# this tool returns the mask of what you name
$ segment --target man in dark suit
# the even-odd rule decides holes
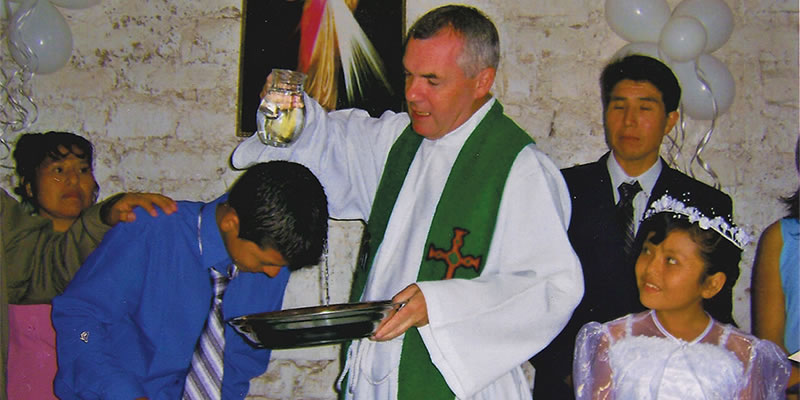
[[[604,114],[605,137],[610,151],[595,162],[576,166],[562,170],[572,198],[572,216],[568,232],[570,241],[581,261],[585,284],[585,294],[566,327],[550,345],[531,360],[536,370],[533,400],[574,398],[571,382],[572,364],[575,337],[583,324],[592,321],[604,322],[643,309],[640,303],[633,269],[638,252],[632,241],[642,215],[650,204],[666,193],[680,199],[689,196],[706,208],[715,209],[719,215],[731,215],[732,202],[729,196],[670,167],[659,156],[661,141],[673,128],[679,117],[677,109],[681,92],[678,82],[671,70],[658,60],[646,56],[632,55],[612,62],[604,68],[600,79]],[[621,186],[635,189],[627,190]]]

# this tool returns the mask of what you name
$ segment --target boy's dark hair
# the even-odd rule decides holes
[[[500,55],[499,42],[499,35],[493,22],[484,14],[476,8],[462,5],[446,5],[427,12],[415,22],[409,30],[405,44],[411,39],[427,39],[435,35],[442,29],[450,27],[458,34],[463,35],[465,42],[463,51],[457,62],[468,77],[473,77],[482,70],[489,67],[497,69]]]
[[[23,203],[27,203],[33,206],[36,211],[39,207],[36,197],[38,190],[36,186],[37,168],[48,158],[56,161],[65,158],[71,154],[80,159],[87,160],[91,166],[93,162],[93,145],[86,139],[73,133],[52,131],[45,133],[28,133],[21,135],[17,141],[13,152],[19,183],[14,192],[21,197]],[[29,196],[26,187],[27,183],[31,185],[33,196]],[[60,147],[65,148],[66,152],[61,152]]]
[[[713,297],[709,299],[703,299],[703,308],[715,319],[721,322],[737,326],[733,317],[733,289],[740,273],[739,265],[742,251],[728,240],[712,229],[703,230],[697,223],[690,223],[686,218],[677,218],[671,213],[659,213],[642,222],[637,235],[637,244],[639,249],[651,231],[655,234],[648,240],[654,244],[660,244],[670,232],[677,230],[687,232],[699,248],[701,257],[705,262],[706,272],[702,275],[702,279],[719,272],[725,273],[726,280],[721,290]]]
[[[239,221],[239,238],[253,242],[263,249],[271,248],[281,253],[289,264],[289,268],[293,270],[318,263],[326,245],[328,225],[327,197],[320,183],[310,170],[299,164],[286,161],[271,161],[250,166],[234,184],[229,193],[227,203],[236,211]]]
[[[655,86],[661,93],[666,113],[676,111],[681,97],[681,89],[678,81],[671,69],[657,59],[641,55],[629,55],[623,58],[613,61],[604,68],[600,77],[600,81],[603,110],[607,110],[611,94],[616,84],[623,80],[631,80],[635,82],[648,82]]]

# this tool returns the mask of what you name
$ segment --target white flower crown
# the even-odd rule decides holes
[[[700,228],[704,230],[712,229],[731,242],[739,248],[743,250],[746,245],[751,241],[751,236],[741,228],[735,226],[728,222],[721,216],[717,216],[712,219],[708,217],[695,207],[687,206],[682,202],[666,194],[664,196],[653,202],[642,219],[645,220],[656,214],[665,212],[680,215],[687,217],[690,223],[697,223]]]

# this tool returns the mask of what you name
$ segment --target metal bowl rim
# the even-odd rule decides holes
[[[287,309],[270,312],[251,314],[233,318],[229,322],[239,325],[246,325],[252,322],[259,323],[272,324],[303,321],[310,320],[331,319],[363,314],[376,313],[382,313],[388,311],[401,305],[401,303],[393,303],[390,301],[373,301],[369,302],[349,303],[342,303],[323,306],[315,306]]]

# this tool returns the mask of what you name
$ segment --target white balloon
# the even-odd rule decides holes
[[[606,0],[605,7],[605,17],[612,30],[625,40],[632,42],[647,42],[658,43],[660,32],[670,17],[670,8],[665,0]]]
[[[710,53],[718,49],[725,44],[732,34],[733,26],[733,14],[731,10],[724,0],[684,0],[677,5],[672,16],[690,16],[695,18],[701,22],[705,29],[707,34],[707,41],[703,53]]]
[[[660,34],[659,47],[670,59],[676,62],[685,62],[694,59],[702,53],[706,44],[706,33],[702,24],[696,19],[689,16],[673,16],[665,25]]]
[[[13,57],[21,66],[29,68],[34,72],[44,74],[53,72],[64,66],[70,58],[73,44],[71,31],[65,19],[55,7],[47,0],[25,0],[14,14],[8,28],[9,48]]]
[[[698,58],[696,63],[693,61],[671,65],[680,83],[682,91],[681,101],[684,113],[692,118],[700,120],[710,120],[715,118],[712,100],[712,94],[717,106],[717,116],[726,112],[732,104],[735,93],[735,83],[732,75],[725,64],[713,56],[706,54],[701,54]],[[703,84],[700,77],[709,85],[707,86]],[[696,64],[699,71],[694,70]]]
[[[64,8],[73,9],[82,9],[90,7],[100,3],[101,0],[49,0],[53,5]]]

